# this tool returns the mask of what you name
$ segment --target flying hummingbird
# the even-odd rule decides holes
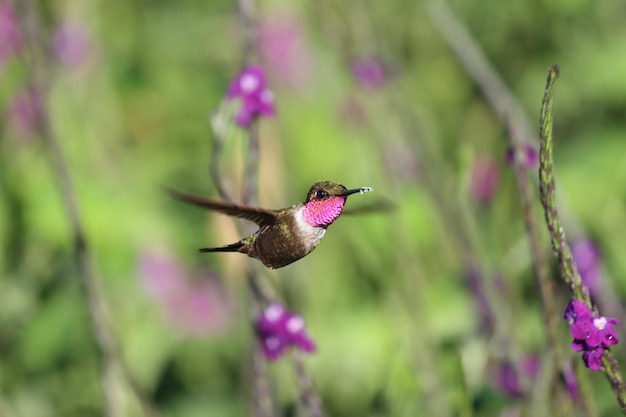
[[[169,189],[170,194],[177,199],[231,216],[241,218],[255,222],[260,227],[255,233],[236,242],[222,247],[202,248],[199,252],[239,252],[260,260],[266,266],[273,269],[284,267],[307,255],[315,249],[325,234],[327,227],[341,215],[348,196],[352,194],[370,192],[373,188],[367,187],[348,189],[343,185],[328,181],[316,182],[308,191],[305,202],[285,208],[275,210],[244,206],[209,199]]]

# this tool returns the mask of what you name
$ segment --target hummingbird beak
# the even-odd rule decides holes
[[[357,193],[363,194],[364,193],[373,191],[373,188],[369,187],[360,187],[362,188],[350,189],[349,189],[338,195],[341,196],[346,196]]]

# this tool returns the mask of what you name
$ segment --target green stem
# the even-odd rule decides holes
[[[556,202],[556,192],[553,168],[553,137],[552,133],[553,123],[552,109],[556,84],[559,74],[559,68],[556,64],[550,67],[541,110],[540,123],[540,166],[539,170],[541,203],[543,207],[554,253],[557,258],[561,276],[569,287],[575,298],[583,300],[591,308],[591,304],[588,292],[584,290],[580,276],[574,264],[569,246],[566,241],[565,233],[560,223]]]
[[[570,288],[574,298],[584,301],[589,308],[593,308],[588,291],[584,286],[572,257],[571,251],[566,239],[565,233],[560,223],[556,202],[555,183],[553,169],[553,115],[552,111],[556,84],[559,74],[559,68],[556,64],[550,67],[541,110],[540,125],[540,166],[539,170],[541,203],[542,203],[554,253],[557,259],[561,277]],[[610,352],[606,351],[602,358],[603,370],[615,394],[624,415],[626,415],[626,388],[624,384],[624,380],[616,360]]]

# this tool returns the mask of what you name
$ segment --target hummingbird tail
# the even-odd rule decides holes
[[[240,241],[235,243],[223,246],[222,247],[204,248],[199,249],[199,251],[204,253],[207,252],[240,252],[240,250],[244,245],[245,244]]]

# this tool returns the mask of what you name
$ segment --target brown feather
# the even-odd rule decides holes
[[[269,210],[253,207],[247,207],[227,202],[217,201],[200,196],[186,193],[167,188],[167,190],[171,196],[182,201],[207,209],[219,212],[231,216],[248,220],[255,222],[259,226],[270,225],[275,223],[277,210]]]

